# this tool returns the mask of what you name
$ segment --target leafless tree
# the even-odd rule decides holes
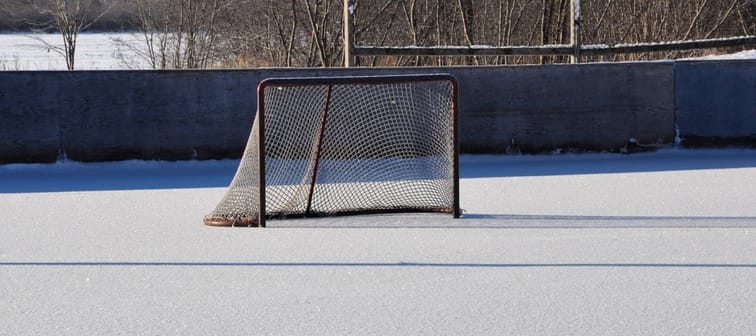
[[[44,44],[50,50],[60,53],[66,59],[67,70],[74,70],[75,66],[77,40],[79,33],[87,29],[95,23],[112,8],[112,3],[107,0],[22,0],[4,4],[4,11],[8,13],[23,13],[18,6],[22,6],[36,14],[34,17],[24,17],[18,18],[37,30],[44,31],[53,29],[58,31],[61,35],[63,40],[63,48],[50,44],[40,38],[36,39]]]
[[[353,19],[356,44],[361,45],[394,46],[460,46],[481,45],[504,46],[556,44],[570,44],[570,0],[354,0],[355,8]],[[754,34],[756,11],[756,0],[582,0],[582,41],[588,44],[610,44],[669,41]],[[247,22],[235,34],[235,45],[245,45],[245,58],[256,61],[245,63],[278,66],[338,66],[342,63],[341,18],[341,0],[240,0],[251,14],[239,22]],[[508,56],[504,57],[455,57],[431,56],[417,57],[383,56],[379,57],[358,57],[357,63],[361,65],[404,65],[507,64],[567,62],[569,57]],[[660,52],[587,58],[589,60],[629,60],[687,56],[697,53],[693,51],[669,54]]]
[[[60,26],[66,43],[59,51],[64,55],[74,55],[76,33],[88,27],[103,15],[104,1],[127,2],[135,12],[136,25],[143,35],[147,46],[145,54],[154,68],[248,67],[271,66],[338,66],[343,64],[342,10],[343,0],[0,0],[0,9],[13,14],[5,17],[25,17],[38,22],[36,28],[46,30]],[[465,46],[478,45],[507,46],[569,43],[569,22],[570,0],[354,0],[354,37],[358,45],[379,46]],[[620,44],[670,41],[756,34],[756,0],[582,0],[581,39],[584,44]],[[495,57],[395,56],[365,57],[357,57],[357,64],[364,66],[410,66],[474,64],[512,64],[566,62],[568,57],[506,56]],[[704,51],[695,50],[683,52],[660,52],[583,57],[585,61],[638,60],[681,57],[699,54]]]
[[[157,69],[205,68],[212,67],[219,56],[220,36],[222,31],[221,24],[229,22],[222,17],[228,14],[233,8],[233,0],[137,0],[138,19],[141,30],[145,40],[148,60],[153,67]]]

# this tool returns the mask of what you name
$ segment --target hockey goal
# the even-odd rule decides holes
[[[216,208],[204,218],[204,223],[213,226],[264,226],[267,218],[277,218],[403,212],[440,212],[459,217],[459,207],[456,81],[450,74],[392,76],[267,79],[258,85],[256,117],[240,164],[228,190]]]

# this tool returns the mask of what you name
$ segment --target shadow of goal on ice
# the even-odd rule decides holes
[[[241,162],[227,192],[214,210],[204,218],[204,223],[213,226],[265,226],[266,219],[275,218],[332,216],[358,214],[409,212],[440,212],[459,217],[458,149],[457,128],[457,83],[448,73],[427,75],[266,79],[259,84],[257,95],[257,112]]]

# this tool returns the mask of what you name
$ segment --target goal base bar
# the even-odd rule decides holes
[[[207,217],[203,219],[204,224],[209,226],[224,227],[256,227],[260,226],[257,218],[246,217],[238,218],[212,217]]]
[[[459,209],[445,208],[394,208],[392,209],[374,209],[362,210],[342,211],[331,213],[319,213],[315,212],[306,214],[270,214],[266,215],[266,219],[292,219],[319,218],[366,215],[413,213],[427,213],[452,214],[454,218],[460,218],[460,213]],[[256,218],[249,217],[235,218],[211,217],[205,217],[204,222],[207,226],[226,227],[258,227],[260,221]]]

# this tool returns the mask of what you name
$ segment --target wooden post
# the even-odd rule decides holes
[[[344,66],[348,67],[354,66],[355,62],[354,49],[354,39],[353,32],[354,28],[353,24],[354,2],[353,0],[343,0],[343,36]]]
[[[570,42],[573,49],[573,53],[570,58],[571,64],[576,64],[580,62],[581,41],[580,34],[580,20],[581,22],[580,13],[580,0],[571,0],[571,5],[570,34]]]

